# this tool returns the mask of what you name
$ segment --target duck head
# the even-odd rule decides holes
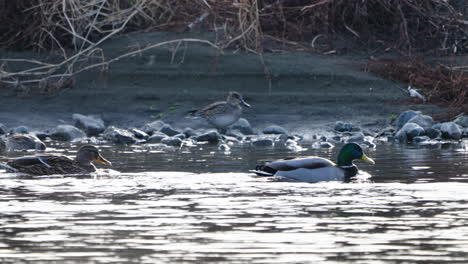
[[[251,106],[247,103],[244,100],[241,94],[237,92],[230,92],[227,99],[227,102],[232,105],[237,105],[241,104],[245,106],[246,107],[250,108]]]
[[[81,147],[78,151],[75,159],[79,164],[85,168],[90,167],[90,166],[95,167],[90,163],[95,161],[103,164],[111,166],[112,164],[111,162],[107,160],[100,154],[98,149],[95,147],[90,145],[86,145]]]
[[[338,159],[337,164],[339,167],[346,166],[353,166],[353,160],[361,160],[368,163],[373,164],[375,164],[374,160],[366,156],[362,149],[358,144],[354,143],[348,143],[343,146],[340,151],[338,155]]]

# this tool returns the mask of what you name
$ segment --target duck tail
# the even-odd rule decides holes
[[[265,165],[257,165],[255,168],[255,170],[250,170],[248,171],[254,173],[258,176],[275,176],[273,175],[277,172],[276,171],[269,167]]]
[[[0,167],[6,168],[5,169],[9,172],[19,172],[19,170],[15,168],[14,168],[7,164],[2,162],[0,162]]]

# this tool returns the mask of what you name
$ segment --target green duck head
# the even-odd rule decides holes
[[[93,162],[95,161],[106,165],[112,165],[112,163],[103,157],[102,156],[99,152],[99,151],[96,147],[89,145],[85,145],[80,148],[77,153],[75,160],[79,163],[84,166],[88,166]]]
[[[245,106],[246,107],[250,108],[251,106],[247,103],[244,101],[243,97],[240,93],[236,92],[232,91],[234,92],[230,92],[227,99],[227,102],[232,105],[237,105],[241,104]]]
[[[346,166],[352,166],[353,164],[353,160],[354,160],[358,159],[371,164],[375,164],[375,162],[370,158],[366,156],[362,149],[358,144],[354,143],[346,143],[341,149],[338,155],[338,160],[337,164],[339,167]]]

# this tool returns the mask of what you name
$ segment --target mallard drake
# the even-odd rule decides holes
[[[338,180],[342,181],[354,176],[358,173],[358,169],[356,165],[353,164],[353,160],[358,159],[371,164],[376,164],[373,160],[365,155],[361,147],[355,143],[348,143],[342,147],[338,155],[337,164],[327,159],[319,157],[309,157],[275,161],[262,165],[257,166],[255,170],[250,171],[260,176],[277,176],[297,181],[310,182],[329,181]]]
[[[227,127],[238,121],[242,113],[242,109],[241,105],[250,108],[251,106],[247,103],[245,101],[240,93],[233,91],[229,93],[226,101],[221,101],[213,103],[195,112],[198,115],[204,118],[210,124],[215,127],[222,132],[225,132]]]
[[[69,174],[87,174],[96,171],[96,167],[90,162],[96,161],[106,165],[111,165],[111,162],[102,157],[97,148],[90,145],[80,147],[74,160],[66,156],[52,155],[27,156],[13,159],[2,165],[10,172],[20,172],[35,175]]]

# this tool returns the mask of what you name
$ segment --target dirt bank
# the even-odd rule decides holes
[[[201,107],[213,101],[223,99],[228,91],[235,90],[241,92],[253,107],[245,111],[245,116],[255,128],[261,128],[269,124],[279,124],[295,132],[302,133],[328,127],[338,120],[350,121],[361,125],[384,126],[390,116],[408,108],[420,109],[429,114],[440,110],[432,106],[395,104],[394,101],[408,98],[401,89],[404,85],[385,80],[361,70],[359,64],[367,61],[368,56],[326,56],[301,53],[275,53],[265,54],[264,61],[271,79],[265,75],[265,68],[258,56],[237,50],[228,50],[220,57],[213,48],[200,44],[192,43],[162,47],[148,51],[143,54],[123,59],[111,65],[106,77],[102,77],[98,71],[84,73],[78,76],[75,87],[53,96],[21,98],[6,94],[0,98],[0,122],[9,127],[24,125],[37,130],[49,129],[60,123],[71,123],[72,113],[97,114],[110,124],[122,127],[137,126],[159,118],[178,127],[190,126],[193,121],[185,116],[187,111]],[[165,40],[193,36],[163,33],[132,34],[111,40],[102,46],[106,58],[111,58],[126,51]],[[19,55],[3,53],[2,57]]]

